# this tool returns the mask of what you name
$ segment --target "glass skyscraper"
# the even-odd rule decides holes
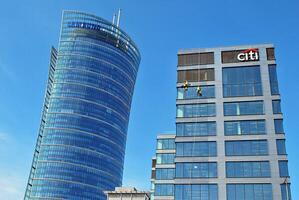
[[[40,127],[32,165],[24,199],[62,199],[81,200],[85,199],[102,200],[106,199],[103,190],[113,190],[116,186],[121,186],[122,180],[124,158],[128,125],[131,104],[135,82],[140,61],[140,55],[136,46],[129,36],[117,26],[103,19],[93,15],[75,11],[64,11],[63,16],[58,51],[52,48],[48,82]]]
[[[290,181],[288,169],[288,162],[285,144],[285,133],[283,127],[283,117],[280,102],[280,96],[276,71],[276,63],[273,44],[241,46],[215,48],[183,50],[178,52],[176,116],[176,134],[158,134],[156,154],[152,161],[152,197],[156,200],[291,200]]]

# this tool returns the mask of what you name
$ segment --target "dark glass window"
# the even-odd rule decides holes
[[[157,158],[156,161],[157,159],[157,164],[173,164],[174,162],[174,155],[176,154],[170,154],[166,153],[164,154],[157,154]]]
[[[180,185],[176,184],[175,187],[175,200],[218,200],[218,186],[215,184],[195,184],[189,185],[191,184],[186,184]]]
[[[214,64],[214,53],[212,52],[206,52],[204,53],[198,53],[186,54],[182,54],[178,55],[178,66],[186,66],[199,65]]]
[[[226,156],[253,156],[264,155],[268,155],[268,147],[267,140],[250,140],[246,141],[226,141],[225,144],[225,148]]]
[[[178,83],[182,83],[186,81],[191,82],[211,81],[214,81],[214,69],[212,68],[208,69],[203,69],[185,70],[179,70],[178,73]]]
[[[212,141],[207,141],[209,142],[186,142],[176,143],[176,156],[189,156],[208,157],[212,157],[217,156],[217,149],[216,142]]]
[[[277,78],[276,65],[269,65],[269,74],[270,82],[271,94],[274,95],[278,95],[279,93],[278,80]]]
[[[212,121],[214,122],[203,122],[185,123],[177,123],[176,128],[176,135],[179,136],[211,136],[216,135],[216,122]]]
[[[275,60],[275,53],[274,48],[266,48],[267,58],[267,60]]]
[[[253,161],[249,162],[226,162],[226,177],[229,178],[252,178],[269,177],[271,176],[270,169],[270,165],[268,161]]]
[[[203,162],[201,163],[176,163],[176,178],[216,178],[217,176],[217,163],[215,162]]]
[[[172,168],[157,168],[156,171],[156,179],[159,180],[170,180],[174,178],[174,169]]]
[[[272,185],[270,184],[227,184],[227,200],[271,200],[273,199],[272,190]]]
[[[187,90],[181,87],[177,89],[178,94],[177,95],[177,99],[200,99],[211,98],[215,98],[215,86],[213,85],[210,85],[206,86],[190,87],[189,86]]]
[[[280,155],[286,155],[286,151],[285,140],[283,139],[278,139],[276,140],[277,150],[277,154]]]
[[[281,185],[281,190],[282,200],[292,200],[291,195],[291,191],[289,182],[288,184],[283,183],[285,184],[281,184],[280,187]]]
[[[278,134],[284,134],[283,121],[283,119],[274,119],[275,133]]]
[[[215,103],[205,103],[201,104],[196,104],[182,105],[178,105],[177,108],[177,117],[200,117],[211,116],[215,116],[216,114],[216,112]]]
[[[260,71],[260,67],[258,66],[252,66],[248,67],[239,67],[227,68],[223,68],[223,96],[226,97],[249,96],[259,96],[263,95],[262,91],[262,87]]]
[[[173,196],[174,194],[174,185],[170,184],[155,184],[155,196]]]
[[[272,100],[272,104],[273,114],[280,114],[281,112],[281,106],[280,102],[282,101],[279,100]]]
[[[158,139],[157,142],[157,149],[175,149],[175,143],[174,139]]]
[[[266,129],[265,120],[243,120],[241,121],[225,121],[224,124],[224,131],[225,135],[255,135],[266,134]]]
[[[279,161],[279,171],[280,177],[289,177],[288,166],[288,161]]]
[[[224,103],[224,115],[227,116],[231,116],[248,115],[257,115],[264,114],[264,108],[263,101],[251,101],[249,102],[228,102]]]

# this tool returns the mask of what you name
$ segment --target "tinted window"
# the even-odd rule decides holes
[[[262,91],[262,87],[260,71],[260,67],[258,66],[252,66],[248,67],[239,67],[227,68],[223,68],[223,96],[225,97],[246,96],[259,96],[263,95]]]

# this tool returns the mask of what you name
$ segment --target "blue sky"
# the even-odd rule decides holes
[[[297,104],[299,97],[298,89],[299,65],[298,55],[299,41],[299,0],[252,0],[248,1],[228,0],[209,1],[197,0],[157,0],[147,1],[133,0],[129,1],[111,0],[42,0],[33,0],[23,1],[11,0],[1,2],[0,13],[0,162],[0,199],[11,200],[22,199],[30,167],[39,124],[48,69],[50,47],[58,44],[61,15],[63,9],[79,10],[92,13],[110,20],[118,8],[122,8],[121,26],[136,42],[141,52],[142,59],[133,101],[127,144],[124,177],[124,184],[137,186],[142,189],[148,189],[150,185],[149,181],[151,165],[151,158],[154,154],[156,133],[175,132],[176,62],[176,54],[179,48],[189,48],[212,47],[244,44],[275,43],[278,66],[278,75],[282,97],[282,108],[284,113],[290,173],[292,178],[292,187],[293,199],[299,199],[299,172],[295,167],[299,165],[297,145],[299,141],[296,124],[298,119],[299,108]]]

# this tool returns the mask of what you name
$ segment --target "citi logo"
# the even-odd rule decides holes
[[[240,61],[255,61],[259,60],[259,54],[258,49],[248,49],[246,50],[245,50],[237,55],[237,59]]]

